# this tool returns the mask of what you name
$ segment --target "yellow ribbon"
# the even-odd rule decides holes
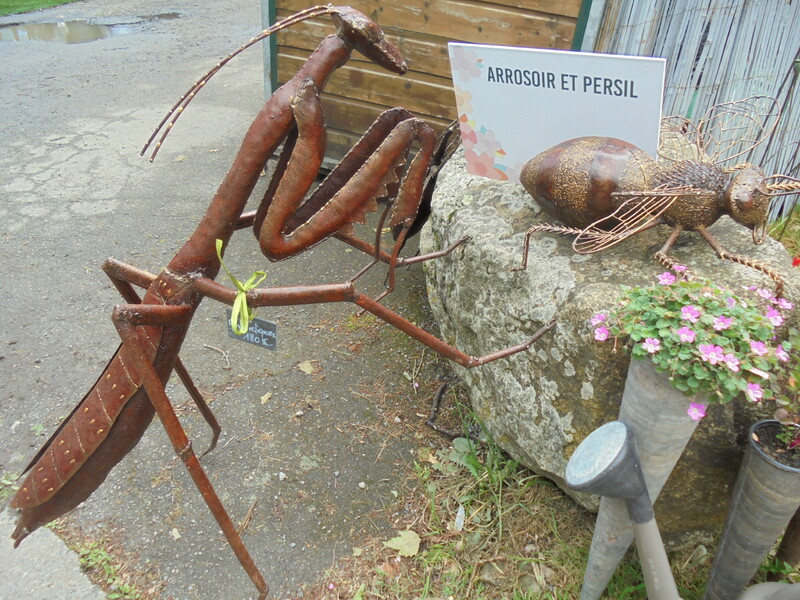
[[[249,321],[254,318],[254,313],[247,305],[246,292],[256,287],[266,277],[266,273],[262,271],[255,271],[245,283],[240,282],[227,268],[222,259],[222,251],[223,241],[217,238],[216,243],[216,251],[221,265],[237,289],[238,293],[234,302],[230,322],[233,332],[238,335],[243,335],[248,331],[249,325]]]

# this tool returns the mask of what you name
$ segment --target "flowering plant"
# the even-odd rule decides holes
[[[776,343],[776,328],[784,323],[783,311],[793,309],[792,303],[777,297],[769,290],[752,287],[744,289],[751,294],[747,299],[706,281],[679,279],[670,271],[661,274],[657,285],[630,288],[612,312],[596,314],[591,320],[596,340],[603,341],[624,336],[630,343],[632,357],[636,359],[650,358],[658,371],[666,373],[674,387],[688,395],[707,391],[710,402],[726,403],[743,393],[748,400],[756,403],[773,396],[778,389],[777,374],[784,370],[792,345],[788,342]],[[692,402],[687,412],[695,421],[705,416],[706,405]],[[675,271],[680,274],[686,268],[677,264]]]

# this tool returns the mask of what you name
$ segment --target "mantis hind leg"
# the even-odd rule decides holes
[[[112,318],[122,341],[122,352],[141,378],[145,391],[168,435],[176,453],[184,463],[191,476],[240,563],[259,592],[259,599],[264,600],[268,592],[268,586],[245,546],[230,517],[201,465],[166,393],[163,384],[145,350],[140,331],[144,325],[186,327],[191,318],[191,307],[139,304],[116,306]]]
[[[141,299],[134,289],[133,284],[145,289],[155,280],[155,276],[142,270],[110,258],[104,262],[102,268],[124,299],[130,304],[141,304]],[[201,458],[210,452],[216,447],[222,428],[205,399],[193,381],[186,367],[178,356],[175,366],[175,371],[206,422],[212,430],[212,439],[208,447],[200,454]]]

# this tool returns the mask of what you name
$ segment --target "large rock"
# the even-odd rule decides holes
[[[670,231],[665,227],[655,228],[596,255],[576,255],[571,248],[572,238],[541,232],[532,237],[528,267],[524,272],[511,270],[520,264],[525,230],[534,223],[551,222],[520,185],[468,175],[462,155],[457,154],[442,171],[433,202],[433,213],[422,235],[423,252],[441,248],[468,234],[472,240],[449,256],[426,263],[429,300],[446,339],[475,356],[521,341],[554,317],[558,324],[529,351],[474,369],[455,368],[469,390],[472,404],[494,438],[512,456],[535,471],[548,476],[562,487],[566,462],[579,443],[598,426],[616,418],[630,358],[626,352],[593,340],[590,316],[613,305],[623,285],[653,284],[664,268],[652,259]],[[742,457],[742,439],[753,420],[770,413],[773,407],[754,408],[743,401],[710,407],[655,507],[666,540],[678,546],[716,535],[725,519],[731,489]],[[773,286],[770,279],[748,268],[720,259],[697,234],[684,233],[672,253],[698,275],[739,290],[744,285]],[[724,216],[711,230],[726,249],[760,259],[787,274],[787,298],[798,299],[798,277],[790,272],[791,260],[781,245],[771,240],[761,246],[753,246],[750,232]],[[597,498],[567,491],[583,506],[596,510]]]

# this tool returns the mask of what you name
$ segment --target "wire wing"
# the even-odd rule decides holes
[[[708,161],[707,157],[702,156],[700,148],[700,133],[694,123],[681,116],[667,116],[661,118],[658,153],[659,161],[677,162],[684,161]]]
[[[757,146],[770,137],[777,125],[781,111],[777,100],[768,96],[755,95],[741,100],[716,104],[709,109],[699,122],[697,129],[699,133],[698,144],[700,150],[715,164],[723,163],[748,154]]]
[[[583,230],[576,238],[573,243],[573,249],[580,254],[587,254],[604,250],[613,246],[642,230],[653,226],[660,215],[672,205],[679,196],[673,190],[620,193],[619,196],[632,194],[631,198],[622,203],[612,214],[596,221]]]

